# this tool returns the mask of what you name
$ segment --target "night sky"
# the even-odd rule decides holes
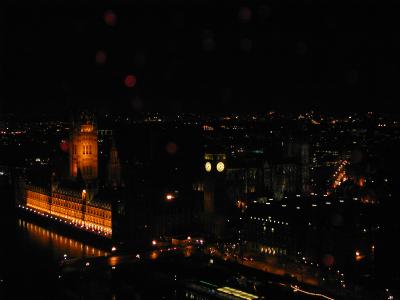
[[[398,20],[399,5],[367,1],[347,1],[346,5],[333,1],[126,1],[32,1],[36,4],[27,4],[23,1],[4,6],[2,22],[2,52],[4,88],[2,88],[0,112],[56,112],[83,105],[94,105],[100,110],[133,111],[255,111],[271,109],[293,110],[318,109],[330,111],[370,110],[393,111],[400,96],[400,36]]]

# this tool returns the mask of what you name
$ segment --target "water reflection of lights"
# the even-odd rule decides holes
[[[153,260],[158,258],[158,252],[156,251],[152,251],[150,255],[150,258],[153,259]]]
[[[69,257],[99,256],[103,256],[108,255],[108,252],[88,245],[86,245],[81,242],[68,237],[63,236],[57,233],[53,232],[35,224],[26,221],[22,219],[18,219],[18,224],[19,228],[26,232],[31,240],[41,246],[45,247],[49,247],[50,244],[56,258],[63,257],[65,253]]]
[[[112,256],[108,258],[108,265],[112,266],[113,267],[114,267],[120,263],[121,258],[118,256]]]

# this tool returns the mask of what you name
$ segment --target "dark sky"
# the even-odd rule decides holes
[[[4,87],[1,92],[2,101],[0,110],[21,112],[65,110],[80,105],[123,111],[151,110],[186,111],[266,110],[270,108],[300,110],[311,108],[342,111],[355,110],[393,110],[400,95],[400,37],[397,5],[371,1],[348,1],[344,4],[333,1],[166,1],[42,1],[29,4],[22,1],[6,5],[3,14],[3,30],[2,47]],[[137,79],[129,82],[133,87],[125,86],[125,77],[131,74]]]

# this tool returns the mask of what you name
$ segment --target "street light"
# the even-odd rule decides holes
[[[171,193],[167,193],[165,197],[165,198],[167,201],[171,201],[175,199],[175,196]]]
[[[355,253],[355,257],[356,261],[360,261],[363,257],[358,249]]]

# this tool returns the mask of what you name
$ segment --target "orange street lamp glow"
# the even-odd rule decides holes
[[[169,201],[173,200],[175,197],[174,195],[169,193],[169,194],[166,195],[166,200]]]
[[[355,257],[356,261],[359,261],[365,257],[361,255],[360,251],[357,250],[355,254]]]

